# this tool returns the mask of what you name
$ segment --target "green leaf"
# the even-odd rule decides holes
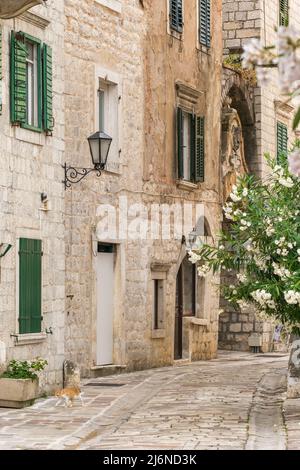
[[[297,130],[296,129],[298,126],[300,122],[300,108],[299,108],[294,118],[293,125],[293,130]]]

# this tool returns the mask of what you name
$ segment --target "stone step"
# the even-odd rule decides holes
[[[127,366],[125,365],[106,365],[104,366],[95,366],[91,367],[91,378],[107,377],[108,376],[121,374],[121,373],[125,372]]]

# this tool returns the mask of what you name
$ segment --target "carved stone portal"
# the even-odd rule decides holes
[[[223,203],[227,201],[232,190],[233,185],[236,184],[239,177],[249,172],[247,166],[245,158],[244,140],[243,138],[242,125],[237,111],[230,107],[231,101],[232,100],[228,99],[223,110],[222,119],[222,169],[223,191]]]

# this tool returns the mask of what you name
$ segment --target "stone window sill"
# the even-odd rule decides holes
[[[161,339],[166,337],[166,333],[165,329],[158,329],[156,330],[152,330],[152,339]]]
[[[176,39],[180,41],[183,41],[183,33],[178,32],[178,31],[172,29],[171,28],[168,32],[169,35]]]
[[[20,346],[32,344],[36,344],[44,342],[47,338],[47,334],[45,333],[34,333],[32,334],[22,334],[24,335],[19,334],[15,336],[15,346]]]
[[[19,127],[15,127],[15,138],[21,141],[41,146],[44,146],[46,142],[45,139],[45,135],[42,133],[33,131],[33,130],[28,129]]]
[[[191,324],[204,327],[208,327],[209,324],[209,320],[195,317],[184,317],[185,320],[190,324]]]
[[[198,51],[205,54],[209,56],[211,56],[211,46],[209,47],[204,45],[200,43],[198,43],[197,48]]]
[[[115,12],[120,14],[122,11],[122,4],[120,0],[95,0],[95,3],[97,3]]]
[[[198,189],[198,185],[194,183],[188,181],[182,180],[178,180],[177,179],[176,184],[179,189],[181,189],[192,192]]]

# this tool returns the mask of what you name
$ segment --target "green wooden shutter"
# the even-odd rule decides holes
[[[182,0],[170,0],[170,25],[171,29],[181,32],[183,31],[183,7]]]
[[[277,126],[277,159],[278,159],[283,155],[287,155],[288,151],[288,129],[286,125],[278,121]]]
[[[45,44],[43,47],[43,125],[44,129],[47,133],[51,134],[53,130],[53,102],[52,79],[52,48]]]
[[[11,88],[10,92],[11,104],[11,121],[15,124],[25,124],[26,120],[26,109],[27,89],[26,66],[26,60],[28,53],[24,38],[24,34],[12,32],[11,35],[11,74],[10,78]]]
[[[289,1],[287,0],[279,0],[279,25],[282,26],[288,26],[289,24]]]
[[[2,113],[2,29],[0,26],[0,116]]]
[[[196,116],[196,147],[195,170],[195,178],[197,182],[203,182],[205,177],[205,117]]]
[[[210,47],[211,43],[211,6],[210,1],[212,0],[199,0],[199,42],[204,45],[208,47]]]
[[[190,180],[194,182],[196,179],[196,128],[196,118],[195,116],[191,114],[190,117],[190,128],[191,136],[190,143],[191,141],[190,148],[190,160],[191,168],[190,172],[191,176]]]
[[[25,239],[21,238],[19,243],[19,330],[20,334],[33,333],[41,332],[41,322],[42,318],[41,311],[42,274],[42,244],[41,240]]]
[[[178,177],[179,179],[183,179],[184,173],[183,150],[183,113],[181,108],[177,108],[177,139],[178,167]]]

